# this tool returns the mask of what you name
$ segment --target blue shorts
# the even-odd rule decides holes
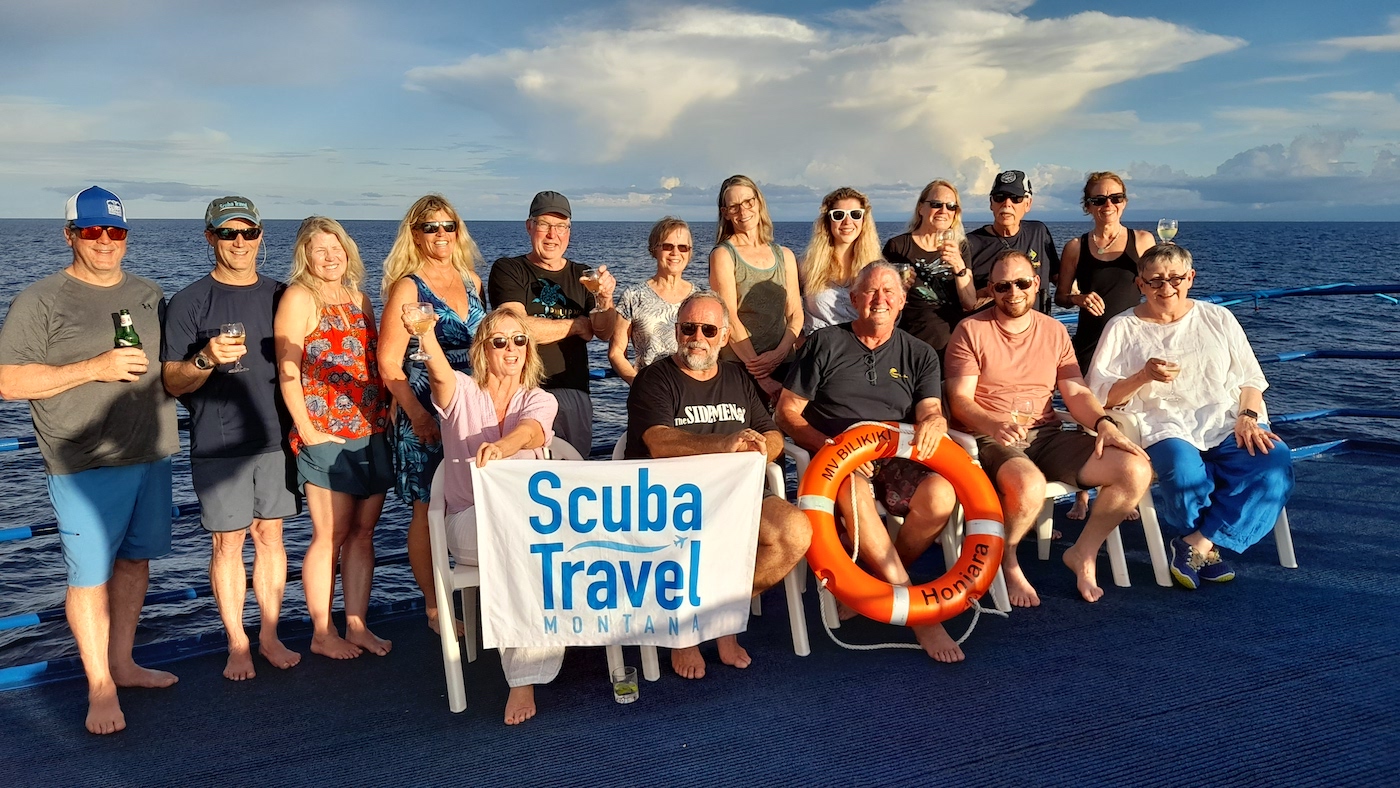
[[[70,586],[91,587],[103,585],[111,578],[115,559],[145,560],[162,556],[171,551],[172,495],[171,459],[165,458],[149,463],[125,466],[95,468],[72,474],[47,476],[47,483],[51,501],[57,516],[59,533]]]

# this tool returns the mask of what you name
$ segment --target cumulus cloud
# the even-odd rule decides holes
[[[619,21],[546,34],[540,46],[472,56],[452,64],[414,68],[407,75],[407,87],[450,97],[493,116],[546,161],[605,164],[622,161],[654,179],[664,172],[690,183],[712,183],[737,170],[765,181],[829,186],[844,182],[921,180],[925,173],[942,173],[980,192],[998,168],[993,145],[1000,135],[1035,132],[1059,121],[1098,91],[1237,48],[1244,42],[1153,19],[1138,19],[1091,12],[1036,20],[1025,15],[1027,0],[992,0],[975,5],[947,0],[890,0],[819,23],[702,5],[636,6]]]

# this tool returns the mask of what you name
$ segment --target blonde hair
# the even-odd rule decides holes
[[[521,333],[527,337],[526,356],[522,369],[520,382],[523,388],[530,389],[538,387],[545,378],[543,363],[539,355],[536,340],[527,322],[514,312],[501,306],[487,314],[477,328],[469,353],[473,378],[480,387],[486,387],[488,374],[487,357],[489,339],[499,323],[507,318],[513,319],[520,327]]]
[[[421,247],[414,240],[418,225],[427,221],[427,217],[437,212],[445,212],[457,226],[450,262],[470,287],[476,266],[482,263],[482,256],[476,243],[470,235],[460,215],[446,198],[438,194],[429,194],[417,200],[410,208],[401,222],[393,245],[383,263],[383,277],[381,283],[381,298],[387,298],[390,290],[397,281],[419,271],[429,262]]]
[[[304,219],[298,230],[294,244],[292,269],[289,275],[289,284],[298,284],[309,291],[318,307],[325,305],[320,292],[325,281],[312,274],[308,248],[314,235],[325,233],[336,237],[346,253],[347,259],[346,270],[340,281],[352,301],[356,301],[365,275],[365,270],[357,245],[338,221],[324,216],[312,216]]]
[[[954,239],[960,246],[964,243],[966,236],[962,221],[963,211],[963,204],[959,191],[955,185],[945,179],[935,179],[927,184],[921,192],[915,204],[912,216],[907,225],[907,231],[916,232],[924,221],[920,213],[919,206],[929,200],[935,189],[942,187],[952,191],[958,206],[950,229],[953,234]]]
[[[855,276],[864,266],[882,257],[877,231],[870,203],[866,195],[852,187],[841,187],[824,196],[799,268],[799,276],[804,292],[813,293],[823,290],[833,283],[844,286],[852,284]],[[831,226],[827,213],[841,200],[856,200],[865,212],[860,233],[852,244],[853,263],[848,271],[842,268],[843,262],[836,257]]]
[[[773,225],[765,199],[755,182],[745,175],[735,175],[728,178],[722,183],[717,197],[718,217],[716,236],[716,247],[733,236],[736,232],[729,218],[725,203],[725,193],[732,187],[747,187],[753,190],[757,203],[757,210],[759,215],[758,242],[765,245],[774,241]]]

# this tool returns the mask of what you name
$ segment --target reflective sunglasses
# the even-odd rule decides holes
[[[699,331],[707,338],[712,338],[716,337],[720,330],[718,326],[712,324],[691,322],[680,322],[677,326],[681,336],[688,337],[694,335]]]
[[[945,209],[951,212],[955,212],[959,209],[959,205],[954,202],[946,202],[934,200],[926,200],[922,203],[929,206],[931,210]]]
[[[692,248],[690,245],[684,244],[677,244],[666,242],[664,242],[659,245],[660,251],[667,252],[676,251],[685,254],[690,252]]]
[[[262,235],[262,229],[258,227],[245,228],[239,227],[220,227],[209,230],[219,241],[233,241],[236,237],[241,236],[246,240],[250,241],[257,240]]]
[[[498,350],[506,348],[508,344],[512,343],[517,347],[524,347],[528,342],[528,337],[523,334],[518,334],[510,337],[502,336],[493,336],[488,338],[490,345],[494,348]]]
[[[1028,291],[1033,287],[1034,283],[1033,279],[1025,278],[1020,278],[1015,280],[1003,281],[994,283],[990,286],[994,292],[1000,294],[1004,294],[1010,292],[1014,287],[1022,291]]]
[[[91,226],[93,227],[73,228],[72,232],[80,238],[84,240],[91,241],[98,240],[105,231],[111,241],[122,241],[126,239],[128,235],[128,229],[110,226]]]
[[[1002,192],[995,192],[991,194],[991,200],[995,203],[1003,203],[1009,200],[1014,204],[1020,205],[1026,199],[1026,195],[1012,195]]]
[[[1179,275],[1177,276],[1155,278],[1150,280],[1144,280],[1144,284],[1155,290],[1160,290],[1169,282],[1174,289],[1179,289],[1184,282],[1188,280],[1189,275]]]
[[[1094,207],[1100,207],[1111,201],[1115,205],[1119,205],[1127,201],[1125,193],[1120,192],[1107,195],[1098,195],[1087,198],[1087,204]]]
[[[852,209],[848,210],[838,209],[833,209],[827,212],[830,220],[834,222],[840,222],[844,220],[848,214],[853,221],[861,221],[866,213],[865,209]]]
[[[436,234],[439,229],[446,233],[455,233],[457,230],[457,221],[435,221],[433,222],[423,222],[417,225],[417,229],[423,234],[428,235]]]

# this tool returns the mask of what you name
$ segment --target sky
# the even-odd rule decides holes
[[[810,221],[828,190],[851,185],[868,193],[881,220],[903,220],[925,182],[943,177],[960,186],[969,221],[988,215],[986,195],[998,170],[1024,169],[1036,191],[1032,219],[1082,220],[1078,199],[1087,172],[1112,169],[1126,179],[1130,200],[1125,220],[1400,221],[1400,8],[1391,0],[1102,2],[1058,0],[770,0],[748,3],[524,0],[502,3],[402,0],[247,0],[233,5],[170,0],[4,2],[0,4],[0,217],[59,218],[65,197],[95,182],[122,195],[132,218],[200,218],[209,199],[227,194],[247,195],[268,218],[398,219],[416,197],[444,193],[468,220],[522,220],[534,192],[553,188],[571,197],[575,220],[715,219],[717,184],[737,172],[759,181],[776,219]]]

